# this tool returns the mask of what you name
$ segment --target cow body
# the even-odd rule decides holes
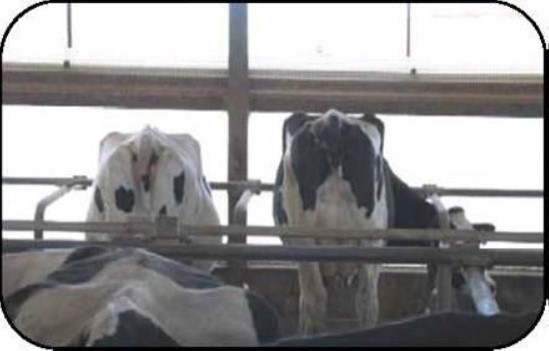
[[[283,134],[284,154],[277,174],[274,197],[274,215],[276,224],[294,227],[323,228],[388,228],[388,214],[382,157],[383,125],[374,117],[365,115],[362,119],[350,118],[335,110],[331,110],[318,119],[298,112],[285,121]],[[356,277],[358,282],[355,304],[360,323],[366,326],[375,325],[378,316],[377,289],[379,265],[348,263],[307,263],[299,263],[300,305],[299,325],[301,333],[310,334],[324,330],[326,321],[326,305],[328,296],[324,281],[333,280],[340,286],[348,285]],[[344,245],[383,246],[382,240],[317,240],[310,238],[289,238],[282,241],[287,245],[299,245],[306,246],[340,244]]]
[[[262,298],[247,290],[222,284],[219,280],[197,269],[140,249],[117,249],[109,250],[97,247],[84,247],[69,251],[64,263],[45,277],[18,289],[4,298],[6,312],[18,330],[33,341],[49,347],[64,346],[252,346],[265,341],[273,341],[278,335],[278,323],[276,313]],[[4,272],[3,276],[22,273],[16,270]]]
[[[87,221],[124,222],[137,219],[153,220],[158,216],[176,216],[180,223],[192,225],[219,225],[219,218],[212,201],[210,190],[202,171],[199,143],[189,134],[165,134],[157,129],[146,126],[141,132],[133,134],[110,133],[100,143],[99,171],[95,180],[92,199],[87,216]],[[198,243],[215,244],[221,243],[221,237],[203,235],[192,240]],[[99,233],[88,233],[85,237],[89,240],[109,240],[110,236]],[[211,269],[212,261],[195,261],[195,265],[206,270]]]
[[[437,208],[420,196],[395,174],[383,156],[383,144],[384,128],[382,122],[373,115],[365,115],[361,118],[352,118],[332,110],[319,118],[302,113],[295,113],[285,121],[283,129],[283,157],[277,172],[273,200],[273,213],[276,225],[302,227],[378,229],[389,228],[428,229],[442,227]],[[350,263],[299,263],[300,301],[300,331],[305,335],[325,330],[327,290],[324,283],[335,279],[335,286],[344,287],[349,286],[353,278],[357,277],[357,293],[355,301],[355,309],[361,325],[367,327],[375,325],[378,313],[377,290],[379,266]],[[316,244],[325,245],[379,246],[420,246],[437,247],[439,242],[431,240],[339,240],[300,238],[283,240],[284,244],[311,246]],[[474,284],[484,287],[481,295],[472,293],[470,274],[456,269],[452,278],[455,288],[467,291],[475,300],[479,296],[488,297],[487,288],[493,288],[494,284],[484,271],[475,273],[476,278],[484,275],[484,279],[475,279]],[[492,295],[492,301],[475,301],[479,313],[490,315],[498,311]],[[435,292],[436,266],[428,263],[428,296]],[[487,304],[493,307],[478,309],[481,304]],[[471,285],[463,289],[466,284]]]

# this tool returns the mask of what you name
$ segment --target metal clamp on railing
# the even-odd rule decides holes
[[[86,182],[89,180],[84,176],[74,176],[71,182],[61,186],[55,191],[38,202],[35,210],[35,214],[34,218],[36,223],[42,223],[44,220],[44,216],[46,208],[54,202],[69,192],[73,189],[83,190],[87,188],[88,184]],[[43,238],[43,230],[37,228],[34,232],[34,238],[39,240]]]

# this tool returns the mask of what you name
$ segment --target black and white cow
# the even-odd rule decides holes
[[[350,117],[336,110],[331,110],[321,116],[314,116],[296,112],[286,120],[283,127],[283,156],[277,172],[273,200],[273,213],[276,225],[302,227],[316,227],[350,229],[355,228],[372,229],[395,228],[440,228],[441,222],[435,206],[427,201],[414,191],[393,172],[383,155],[384,124],[372,114],[366,114],[360,118]],[[354,277],[358,277],[358,285],[355,301],[355,308],[360,324],[367,327],[375,326],[378,315],[378,293],[377,288],[379,265],[348,263],[299,263],[300,303],[299,327],[302,334],[309,334],[325,330],[327,292],[324,284],[327,279],[334,279],[348,286]],[[410,240],[316,240],[312,238],[284,239],[284,244],[310,246],[317,244],[323,245],[402,246],[437,246],[439,242]],[[434,266],[428,265],[430,292],[434,287],[436,271]]]
[[[32,341],[48,347],[69,346],[253,346],[278,338],[278,318],[273,308],[259,296],[248,290],[227,285],[200,270],[163,257],[141,249],[130,248],[110,249],[93,246],[87,246],[76,249],[64,250],[55,253],[37,252],[33,261],[49,268],[44,270],[40,266],[20,265],[23,261],[18,259],[17,255],[32,256],[33,252],[5,255],[3,270],[3,299],[5,311],[17,330]],[[4,281],[16,275],[23,275],[29,277],[24,281]],[[28,271],[39,269],[37,274]],[[64,257],[63,262],[59,262],[60,255]]]
[[[180,223],[192,225],[218,225],[220,221],[212,200],[209,186],[203,174],[199,144],[190,134],[166,134],[157,129],[147,126],[142,131],[132,134],[126,134],[115,132],[109,133],[100,143],[99,169],[95,181],[92,199],[88,210],[87,221],[123,222],[135,219],[153,219],[160,215],[177,217]],[[220,244],[222,239],[218,237],[206,235],[194,238],[193,242],[205,244]],[[109,240],[110,236],[99,233],[88,233],[85,237],[89,240]],[[192,264],[209,271],[212,261],[196,261]]]
[[[319,118],[302,113],[295,113],[285,121],[283,129],[283,157],[276,177],[274,195],[274,216],[276,224],[294,227],[318,227],[347,229],[360,228],[387,228],[389,224],[389,210],[387,202],[387,188],[385,180],[385,165],[383,161],[383,123],[372,115],[365,115],[361,118],[350,118],[336,110],[331,110]],[[299,328],[301,333],[310,334],[325,330],[327,294],[323,279],[332,279],[340,283],[349,282],[354,276],[358,277],[358,286],[355,301],[355,308],[361,325],[372,326],[376,324],[378,316],[378,285],[379,265],[348,263],[317,263],[305,262],[299,264],[300,303]],[[370,246],[383,246],[382,240],[341,241],[309,238],[283,239],[286,245],[314,246],[318,241],[321,245],[340,244]]]

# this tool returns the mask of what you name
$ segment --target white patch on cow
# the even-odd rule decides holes
[[[2,254],[2,297],[6,297],[17,290],[32,284],[43,280],[52,272],[61,266],[73,249],[58,249],[56,250],[49,250]]]
[[[167,277],[138,264],[139,257],[128,257],[107,264],[90,282],[77,285],[60,285],[53,289],[40,290],[22,305],[14,322],[19,331],[31,339],[51,347],[67,345],[83,335],[89,335],[88,344],[114,333],[117,328],[118,314],[131,309],[143,316],[150,317],[151,321],[182,346],[253,346],[258,344],[252,316],[248,306],[244,290],[236,287],[226,286],[210,289],[195,289],[183,288]]]
[[[108,302],[106,306],[94,315],[93,320],[90,325],[85,331],[87,333],[88,337],[86,341],[86,346],[92,346],[97,341],[115,334],[119,326],[119,320],[118,316],[122,313],[128,311],[134,311],[147,318],[156,324],[158,324],[155,318],[142,310],[126,296],[118,296],[118,297]]]

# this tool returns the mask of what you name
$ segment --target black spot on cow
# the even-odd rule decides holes
[[[291,157],[292,167],[298,183],[300,195],[303,202],[303,210],[314,210],[316,203],[316,191],[330,174],[330,164],[326,153],[317,142],[315,137],[311,131],[310,124],[306,124],[295,136],[291,145]]]
[[[143,184],[143,187],[146,193],[147,192],[150,190],[150,183],[151,185],[150,179],[150,175],[148,174],[146,174],[141,176],[141,180]]]
[[[103,254],[107,252],[107,248],[99,246],[84,246],[75,249],[68,255],[63,264],[66,264],[90,258]]]
[[[127,346],[154,347],[160,347],[181,346],[172,338],[158,325],[148,318],[134,311],[130,310],[117,314],[118,322],[116,326],[116,330],[112,334],[106,335],[100,339],[94,340],[91,346],[95,347],[108,346],[116,347]],[[83,337],[82,339],[86,340],[88,337]]]
[[[343,173],[343,178],[349,182],[353,193],[357,201],[358,207],[366,207],[366,217],[370,217],[372,213],[375,203],[374,194],[375,183],[376,155],[374,147],[369,137],[362,131],[358,125],[352,125],[345,122],[342,126],[341,142],[343,151],[341,164]]]
[[[273,306],[264,298],[250,291],[246,291],[246,297],[248,304],[251,313],[255,331],[256,331],[257,337],[260,344],[272,342],[280,337],[279,316]]]
[[[158,154],[156,152],[152,152],[149,159],[149,165],[148,163],[149,168],[150,168],[158,162],[159,158]]]
[[[17,317],[18,314],[21,307],[27,300],[35,295],[41,291],[55,286],[55,284],[44,282],[36,283],[24,287],[17,290],[8,296],[2,298],[3,304],[3,309],[9,320],[14,321]]]
[[[381,138],[380,139],[381,143],[380,144],[380,151],[383,152],[384,140],[384,123],[373,114],[371,113],[365,113],[361,118],[361,120],[370,124],[373,124],[378,130]]]
[[[137,163],[138,159],[138,157],[136,153],[132,151],[131,153],[132,157],[132,162]]]
[[[376,198],[379,202],[381,198],[381,192],[383,184],[384,179],[385,179],[384,175],[384,171],[382,163],[382,157],[383,156],[380,155],[376,156],[376,170],[375,174],[377,186]]]
[[[283,147],[283,153],[287,146],[287,133],[293,137],[306,123],[306,122],[311,121],[317,118],[317,117],[310,116],[303,112],[294,112],[291,116],[286,119],[283,126],[283,137],[282,135],[283,141],[282,145]]]
[[[159,215],[167,215],[167,209],[165,204],[159,211]]]
[[[99,212],[103,213],[104,211],[104,204],[100,189],[97,187],[96,186],[94,193],[94,202]]]
[[[135,196],[134,192],[131,188],[127,189],[121,185],[115,192],[115,199],[116,207],[121,210],[127,213],[132,212],[135,201]]]
[[[178,204],[181,204],[182,201],[184,196],[184,192],[185,176],[184,172],[181,172],[180,175],[173,178],[173,187],[174,195],[175,199]]]
[[[393,214],[394,224],[394,228],[414,228],[418,229],[427,228],[439,228],[439,217],[435,207],[424,199],[417,193],[413,190],[394,173],[386,160],[384,160],[384,171],[386,174],[386,185],[389,190],[388,195],[392,195],[392,202],[394,206]]]
[[[285,224],[288,223],[287,215],[283,208],[282,204],[283,200],[282,190],[281,189],[283,181],[284,174],[283,169],[283,165],[282,160],[279,164],[277,171],[273,193],[273,215],[277,225]]]
[[[448,214],[452,214],[451,215],[459,213],[464,213],[464,209],[462,207],[458,206],[454,206],[448,209]]]
[[[181,287],[199,289],[206,289],[218,287],[224,284],[219,279],[200,270],[192,266],[188,265],[150,253],[143,251],[133,251],[131,254],[137,257],[137,261],[139,265],[169,278]]]
[[[104,248],[99,248],[91,246],[77,249],[65,260],[64,264],[55,271],[48,275],[47,281],[64,284],[79,284],[88,282],[96,275],[107,265],[128,255],[128,250],[121,249],[119,250],[111,250]]]

